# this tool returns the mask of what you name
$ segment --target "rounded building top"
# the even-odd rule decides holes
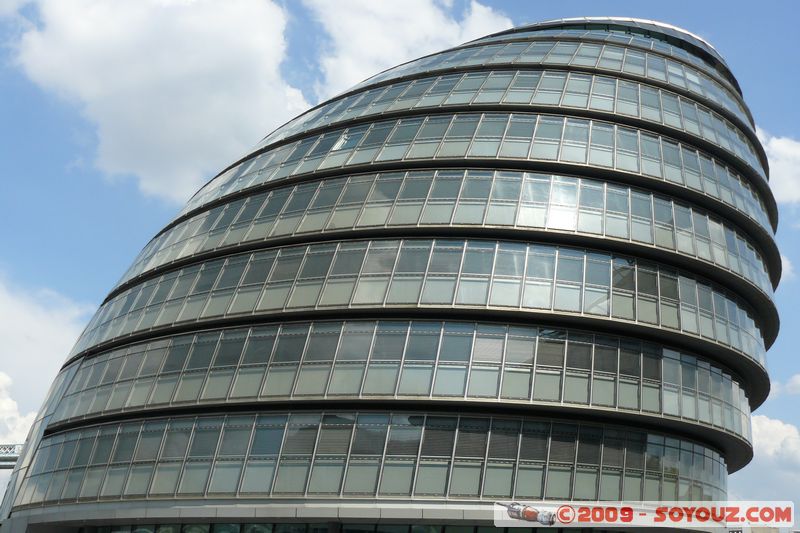
[[[515,28],[514,31],[555,27],[577,23],[584,24],[616,24],[658,32],[683,39],[692,44],[705,48],[719,60],[725,63],[722,57],[710,43],[701,37],[685,29],[670,24],[648,19],[625,17],[571,17],[551,20],[528,24]]]
[[[493,36],[523,32],[559,28],[571,28],[606,27],[611,30],[613,26],[622,26],[639,30],[646,35],[660,38],[674,44],[673,40],[679,40],[695,52],[699,52],[702,57],[722,70],[738,90],[741,92],[737,82],[724,59],[710,43],[701,37],[685,29],[669,24],[653,20],[629,17],[619,17],[608,16],[604,17],[584,17],[562,18],[522,25],[493,34]]]

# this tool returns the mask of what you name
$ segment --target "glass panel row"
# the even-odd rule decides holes
[[[12,504],[23,480],[24,476],[42,437],[44,429],[62,397],[64,396],[67,387],[71,382],[81,362],[76,361],[62,369],[55,378],[46,395],[44,401],[29,430],[22,449],[5,486],[0,507],[0,521],[5,520],[9,515]]]
[[[694,442],[620,426],[531,418],[336,411],[320,413],[268,414],[233,414],[225,416],[183,417],[109,424],[67,432],[43,439],[15,502],[15,507],[60,502],[153,498],[244,497],[313,497],[460,498],[472,500],[502,498],[604,500],[679,500],[724,499],[727,476],[725,460],[715,451]]]
[[[214,260],[168,273],[120,293],[98,310],[74,347],[72,356],[102,342],[155,328],[222,317],[258,314],[274,315],[285,310],[387,307],[484,307],[543,311],[604,317],[674,330],[722,344],[764,365],[764,343],[760,329],[748,306],[719,286],[656,264],[608,253],[548,245],[478,240],[406,240],[347,241],[279,248]]]
[[[191,523],[112,525],[114,526],[84,526],[76,533],[328,533],[332,531],[327,522],[303,523],[219,523],[207,524],[191,522]],[[333,530],[339,533],[536,533],[536,528],[499,528],[491,526],[438,525],[422,524],[405,525],[392,523],[369,524],[364,522],[354,524],[336,524],[337,529]],[[590,533],[610,533],[602,529],[592,528]],[[588,530],[581,531],[576,529],[574,533],[589,533]]]
[[[668,43],[663,36],[658,34],[670,30],[660,26],[649,28],[658,33],[652,33],[631,27],[626,20],[624,28],[616,23],[611,23],[612,28],[592,25],[591,29],[579,28],[567,29],[563,27],[550,29],[534,29],[493,36],[488,36],[466,43],[469,45],[495,43],[511,40],[529,39],[533,38],[601,40],[607,42],[629,47],[651,50],[662,55],[670,56],[683,62],[690,63],[695,66],[733,88],[729,79],[730,73],[717,67],[690,49],[686,49]],[[706,50],[718,59],[721,64],[727,66],[723,58],[712,48],[695,39],[694,44]],[[682,32],[677,32],[672,36],[684,41],[691,37]]]
[[[733,225],[688,204],[640,189],[584,178],[504,171],[460,170],[392,172],[338,178],[279,188],[219,206],[188,219],[155,238],[141,252],[118,285],[159,266],[203,252],[289,236],[367,228],[409,226],[509,226],[522,229],[538,228],[601,236],[650,245],[696,258],[737,274],[757,286],[768,296],[772,295],[772,285],[763,259],[749,239]]]
[[[486,66],[512,64],[559,65],[595,68],[601,71],[621,72],[654,81],[668,84],[676,88],[696,94],[719,106],[736,116],[742,123],[750,125],[750,119],[740,98],[729,88],[697,69],[658,54],[612,44],[588,43],[560,40],[542,40],[531,42],[481,45],[449,50],[415,60],[390,69],[368,79],[351,89],[359,89],[388,80],[433,71],[471,66]]]
[[[267,151],[230,169],[211,181],[192,198],[182,212],[187,212],[226,195],[251,187],[294,176],[350,166],[394,161],[496,159],[500,165],[502,160],[556,161],[573,165],[584,165],[587,171],[597,168],[612,169],[686,187],[732,206],[754,219],[766,229],[770,227],[766,209],[757,191],[743,178],[717,160],[689,146],[646,132],[601,121],[524,113],[504,114],[487,113],[443,115],[408,118],[357,126],[316,135]]]
[[[357,93],[331,102],[307,112],[270,134],[257,147],[263,147],[304,131],[359,117],[380,115],[401,110],[471,104],[545,105],[597,110],[631,116],[682,130],[720,146],[764,176],[765,172],[750,141],[739,129],[724,118],[690,99],[655,87],[616,78],[575,72],[530,70],[532,71],[490,71],[450,74],[402,82]]]
[[[500,399],[504,401],[585,405],[680,418],[723,429],[750,439],[750,407],[740,383],[714,363],[659,345],[610,336],[541,327],[506,326],[484,323],[413,321],[350,321],[336,322],[296,323],[186,335],[125,347],[84,361],[50,422],[156,407],[286,399],[359,397]]]

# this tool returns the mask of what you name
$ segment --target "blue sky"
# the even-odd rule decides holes
[[[632,16],[666,21],[705,37],[724,55],[740,83],[768,150],[781,218],[778,241],[786,262],[784,279],[776,296],[782,319],[781,335],[768,356],[775,390],[755,418],[756,460],[730,480],[730,495],[742,498],[800,499],[800,367],[793,349],[800,342],[799,311],[793,300],[798,288],[791,264],[800,264],[800,122],[795,101],[800,74],[800,34],[796,26],[797,5],[793,2],[710,1],[706,2],[577,1],[566,2],[425,0],[392,4],[365,0],[281,2],[267,0],[201,1],[0,0],[0,290],[0,441],[21,439],[53,376],[91,313],[149,238],[174,215],[191,192],[279,124],[306,108],[384,68],[509,26],[553,18],[592,15]]]

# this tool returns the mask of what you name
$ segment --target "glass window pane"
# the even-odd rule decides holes
[[[436,372],[436,377],[433,392],[433,396],[463,396],[466,384],[467,368],[463,366],[448,366],[439,366]]]
[[[411,490],[411,484],[414,471],[414,460],[403,461],[393,460],[388,460],[384,466],[383,473],[381,481],[380,494],[385,495],[409,495]]]

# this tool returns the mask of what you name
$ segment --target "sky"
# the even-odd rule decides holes
[[[773,392],[753,417],[755,458],[749,466],[729,478],[730,499],[800,501],[800,367],[794,347],[800,345],[800,308],[794,300],[800,283],[792,265],[800,265],[800,126],[796,98],[800,72],[800,34],[796,26],[797,4],[792,1],[708,1],[704,2],[423,0],[380,2],[368,0],[225,0],[0,0],[0,442],[22,442],[50,383],[86,322],[141,248],[175,214],[196,189],[276,127],[307,108],[388,67],[515,25],[561,17],[611,15],[661,20],[687,29],[711,42],[722,53],[739,81],[771,163],[771,183],[781,212],[777,239],[783,256],[783,278],[776,295],[782,323],[781,334],[768,355]],[[8,475],[0,470],[0,494]]]

